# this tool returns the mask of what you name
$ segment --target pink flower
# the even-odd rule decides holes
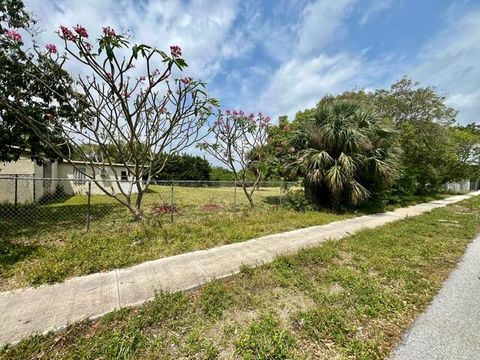
[[[60,29],[58,33],[61,39],[69,41],[76,41],[76,37],[71,30],[70,30],[66,27],[61,25],[59,28]]]
[[[88,38],[88,34],[86,29],[84,27],[77,24],[76,28],[75,26],[74,28],[75,32],[81,37]]]
[[[175,45],[171,46],[170,45],[171,54],[173,58],[178,58],[182,56],[182,52],[180,47]]]
[[[45,46],[47,50],[50,54],[56,54],[57,52],[57,50],[56,45],[52,44],[48,44]]]
[[[252,113],[250,113],[249,116],[250,119],[254,119],[255,117],[256,116]]]
[[[93,47],[92,46],[89,42],[85,42],[85,47],[88,52],[89,52],[91,51]]]
[[[22,42],[22,39],[21,34],[14,30],[8,30],[4,33],[6,37],[16,42]]]
[[[268,116],[264,119],[265,123],[269,123],[271,119],[270,120],[270,116]]]
[[[230,115],[231,113],[230,109],[229,111],[228,109],[226,112],[227,115]]]
[[[114,29],[109,26],[107,27],[103,27],[103,34],[108,37],[112,37],[116,36],[116,34],[114,30]]]
[[[179,80],[184,84],[187,84],[191,82],[192,80],[192,78],[190,77],[186,77]]]
[[[259,117],[262,117],[263,115],[262,111],[261,113],[260,111],[258,114]]]

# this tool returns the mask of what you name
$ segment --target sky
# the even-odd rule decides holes
[[[313,107],[325,94],[337,94],[353,88],[370,90],[387,87],[406,74],[424,85],[434,85],[447,99],[447,104],[459,111],[458,120],[462,123],[480,122],[480,0],[296,0],[176,0],[25,0],[25,4],[38,20],[38,27],[43,30],[39,38],[46,43],[59,42],[55,32],[59,25],[73,26],[81,23],[91,32],[110,25],[119,32],[129,31],[132,43],[146,43],[167,51],[170,45],[179,45],[189,66],[184,74],[206,81],[209,94],[219,99],[223,108],[265,113],[276,119],[280,115],[288,115],[291,120],[296,112]]]

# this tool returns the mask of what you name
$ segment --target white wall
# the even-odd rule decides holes
[[[78,194],[85,195],[88,191],[88,180],[87,178],[84,184],[76,184],[74,180],[74,168],[71,164],[62,162],[58,164],[58,178],[63,179],[69,179],[69,181],[64,181],[58,180],[58,185],[62,186],[65,192],[69,194]],[[117,166],[108,167],[105,167],[108,176],[101,176],[97,171],[95,179],[99,181],[100,185],[105,188],[110,192],[116,194],[120,193],[119,186],[121,186],[123,190],[128,190],[130,183],[128,182],[117,182],[114,172],[115,171],[120,180],[121,171],[125,171],[127,167]],[[104,193],[93,181],[91,187],[92,194],[104,195]],[[92,175],[92,171],[86,166],[79,164],[78,166],[85,167],[87,174]],[[137,191],[135,187],[132,188],[132,193],[136,193]]]
[[[36,202],[43,196],[49,193],[54,193],[57,186],[61,187],[67,194],[74,194],[85,195],[88,191],[88,180],[83,184],[74,183],[74,168],[71,164],[64,162],[55,162],[51,166],[50,180],[44,180],[43,177],[48,177],[46,173],[43,165],[38,165],[27,156],[21,156],[17,162],[0,163],[0,203],[15,203],[15,197],[18,204]],[[120,193],[119,186],[126,191],[128,191],[130,183],[126,182],[117,183],[114,172],[116,172],[120,180],[121,171],[127,169],[122,166],[115,166],[111,167],[106,167],[107,172],[107,176],[102,176],[96,173],[96,179],[101,180],[100,184],[109,191],[116,194]],[[104,194],[102,190],[92,181],[91,189],[93,194]],[[132,187],[132,194],[137,192],[136,187]],[[87,165],[87,173],[92,174]],[[16,179],[13,177],[17,175]]]
[[[448,192],[462,193],[466,193],[470,191],[471,183],[472,182],[468,179],[469,180],[465,180],[457,182],[449,182],[444,185],[444,190]]]
[[[31,179],[35,172],[35,163],[26,156],[21,156],[20,159],[14,162],[8,162],[0,163],[0,203],[14,203],[16,197],[18,203],[33,202],[33,183]],[[18,175],[18,179],[3,178],[12,175]]]
[[[13,174],[22,175],[30,175],[34,174],[34,162],[29,158],[25,156],[21,156],[19,160],[11,162],[6,162],[0,163],[0,175],[15,175]]]

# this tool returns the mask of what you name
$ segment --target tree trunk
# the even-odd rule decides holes
[[[255,205],[254,204],[252,194],[249,193],[246,186],[244,182],[243,181],[242,186],[243,190],[249,202],[249,205],[251,209],[253,209]]]
[[[138,189],[138,192],[137,197],[135,201],[135,205],[131,210],[135,220],[141,220],[143,217],[143,212],[141,208],[144,192],[144,190],[142,190]]]
[[[318,183],[310,182],[305,180],[304,190],[306,199],[307,199],[311,202],[317,206],[323,207],[324,206],[328,207],[332,205],[332,201],[331,196],[328,191],[325,187]]]
[[[133,219],[136,221],[141,220],[143,217],[143,212],[140,207],[137,207],[136,203],[133,207],[133,205],[129,205],[128,208],[132,215],[133,215]]]

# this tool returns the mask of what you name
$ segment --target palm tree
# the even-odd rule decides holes
[[[395,145],[395,133],[385,125],[377,112],[354,101],[348,100],[333,100],[326,102],[320,102],[312,116],[301,127],[297,141],[301,141],[303,149],[299,154],[293,166],[297,174],[304,177],[305,181],[306,196],[318,205],[337,206],[344,206],[357,205],[364,202],[381,189],[391,184],[398,175],[397,149]]]

